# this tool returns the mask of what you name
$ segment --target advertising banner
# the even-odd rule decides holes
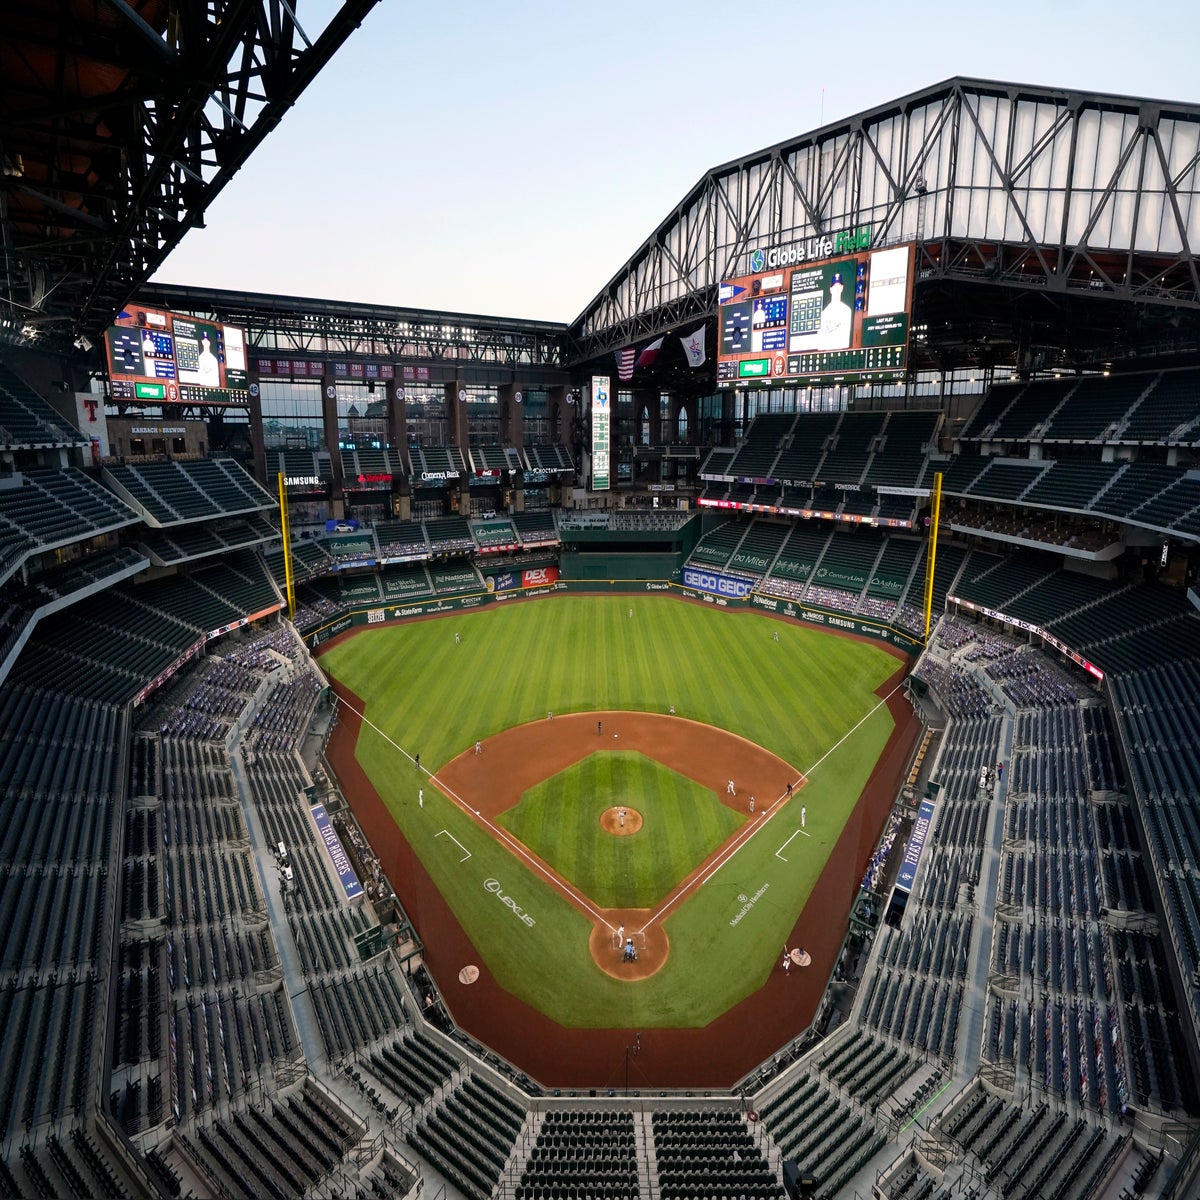
[[[355,899],[363,894],[363,888],[332,824],[323,804],[316,804],[311,810],[321,838],[347,899]]]
[[[548,586],[557,582],[559,575],[559,569],[556,565],[523,570],[521,586],[527,588]]]
[[[911,832],[896,881],[896,889],[908,893],[912,890],[921,856],[925,846],[934,810],[934,802],[929,799],[923,799]]]
[[[709,571],[691,566],[684,566],[682,574],[683,585],[702,591],[726,597],[743,598],[749,595],[754,586],[754,581],[742,578],[725,575],[719,572]]]

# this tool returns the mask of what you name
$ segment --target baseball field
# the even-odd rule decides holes
[[[486,979],[559,1026],[597,1030],[705,1027],[768,983],[836,846],[868,846],[877,829],[847,829],[866,818],[856,806],[895,725],[881,690],[900,664],[881,646],[745,611],[729,612],[661,596],[561,597],[367,630],[333,644],[320,658],[348,707],[363,706],[354,755],[411,854],[412,876],[426,876],[467,937],[455,953],[478,964]],[[407,905],[415,879],[393,879]],[[845,909],[821,915],[833,927],[844,928]],[[382,858],[381,833],[367,830]],[[438,977],[453,1006],[453,984]]]

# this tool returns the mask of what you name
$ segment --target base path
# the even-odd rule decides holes
[[[702,1029],[655,1030],[644,1034],[629,1082],[632,1089],[728,1087],[810,1026],[844,939],[849,910],[885,819],[894,802],[922,725],[899,691],[887,701],[896,726],[787,943],[806,948],[814,960],[808,969],[775,970],[763,987]],[[397,826],[354,755],[360,724],[361,700],[336,682],[335,691],[345,700],[326,755],[363,830],[423,940],[425,962],[441,989],[445,1002],[460,1026],[541,1084],[561,1088],[623,1088],[627,1047],[636,1029],[572,1029],[556,1023],[500,987],[485,967],[470,987],[457,981],[461,967],[482,959]],[[601,747],[595,721],[603,721],[607,749],[635,749],[670,765],[690,741],[681,727],[712,731],[677,717],[652,717],[664,740],[645,745],[627,713],[581,717],[578,730],[560,731],[573,720],[564,716],[519,727],[543,761],[511,765],[508,781],[497,770],[490,740],[481,755],[464,754],[437,773],[440,780],[457,779],[465,789],[458,793],[476,798],[502,787],[508,799],[492,797],[491,815],[511,806],[524,789]],[[776,758],[750,743],[734,738],[745,761],[737,768],[726,757],[703,768],[703,781],[728,803],[748,804],[748,794],[776,799],[788,781]],[[904,666],[877,691],[887,696],[908,671]],[[637,913],[617,911],[614,929],[624,914],[627,929],[641,927]],[[618,953],[610,948],[612,973],[641,963],[622,964]],[[732,774],[739,795],[724,795]],[[694,761],[680,772],[698,779]],[[553,767],[559,753],[575,755]]]

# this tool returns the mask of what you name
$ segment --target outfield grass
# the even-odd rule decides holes
[[[665,712],[673,702],[678,714],[729,730],[763,746],[811,775],[804,792],[808,820],[802,836],[795,804],[764,821],[736,855],[665,920],[672,951],[663,970],[636,985],[616,980],[595,967],[588,950],[589,920],[448,799],[426,789],[425,808],[417,809],[412,766],[387,739],[364,727],[356,755],[481,955],[501,985],[561,1023],[576,1027],[702,1026],[762,985],[855,805],[893,726],[890,715],[872,693],[895,669],[898,661],[878,647],[746,611],[732,613],[662,597],[586,597],[568,596],[362,632],[323,655],[322,666],[365,700],[368,718],[431,771],[484,737],[547,713],[620,709]],[[482,885],[491,876],[536,920],[531,928],[513,918]],[[742,895],[761,897],[735,925]],[[831,749],[861,719],[864,723],[835,750]],[[471,853],[466,863],[452,837]],[[775,853],[787,841],[786,862]]]
[[[713,792],[637,752],[604,752],[594,754],[527,791],[519,804],[497,818],[501,824],[599,906],[606,908],[648,908],[662,899],[746,820],[719,801]],[[636,810],[644,820],[638,832],[615,837],[600,826],[601,814],[618,805]]]

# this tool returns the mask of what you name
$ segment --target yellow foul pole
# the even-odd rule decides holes
[[[284,476],[281,471],[278,475],[278,486],[285,575],[285,588],[289,619],[294,620],[295,608],[294,577],[291,550],[290,528]]]
[[[924,640],[928,642],[931,627],[932,607],[936,561],[936,551],[939,525],[942,483],[943,477],[941,472],[935,472],[931,497],[931,521],[927,556],[924,607]]]

